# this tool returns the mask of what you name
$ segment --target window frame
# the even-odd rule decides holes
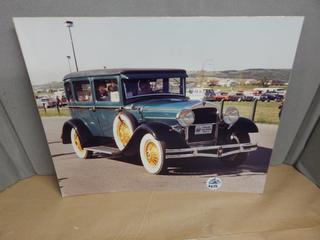
[[[130,97],[128,97],[127,92],[126,83],[124,82],[128,81],[137,80],[135,79],[122,79],[122,85],[125,99],[129,101],[135,99],[143,98],[147,97],[158,96],[168,96],[177,97],[175,96],[181,97],[185,97],[186,95],[186,78],[184,77],[159,77],[154,79],[158,80],[156,79],[160,79],[163,81],[162,83],[164,87],[164,82],[167,78],[168,82],[171,81],[168,79],[179,78],[181,83],[182,83],[182,87],[180,84],[180,88],[182,92],[182,93],[177,94],[169,93],[159,93],[149,94],[137,95]],[[146,80],[152,80],[152,78],[140,78],[139,80],[145,79]]]
[[[94,91],[94,102],[97,103],[112,103],[110,104],[120,103],[121,101],[120,87],[118,79],[116,76],[100,76],[98,77],[92,77],[92,87]],[[117,91],[119,96],[119,100],[118,101],[104,100],[98,100],[97,96],[97,92],[96,83],[100,81],[111,81],[113,80],[117,82]]]
[[[74,102],[77,103],[85,104],[86,103],[91,103],[93,102],[93,98],[92,87],[91,82],[89,78],[76,78],[78,79],[73,79],[72,84],[73,87],[72,88],[74,96]],[[91,99],[87,101],[82,101],[78,100],[78,96],[77,92],[75,88],[76,88],[76,85],[80,82],[88,82],[88,84],[90,88],[91,95]]]
[[[68,103],[74,103],[75,101],[74,93],[73,88],[72,80],[70,79],[66,79],[68,80],[64,81],[64,85],[65,95],[67,99]],[[71,97],[72,101],[70,101],[69,97],[68,99],[68,94],[66,89],[66,85],[69,84],[70,86]]]

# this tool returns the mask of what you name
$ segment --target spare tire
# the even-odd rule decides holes
[[[123,150],[131,138],[135,129],[137,125],[135,118],[130,114],[128,113],[120,112],[115,118],[113,124],[113,134],[115,142],[119,150]]]

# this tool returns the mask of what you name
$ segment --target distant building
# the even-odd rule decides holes
[[[244,84],[247,85],[255,85],[259,84],[259,81],[255,79],[249,79],[245,80]]]

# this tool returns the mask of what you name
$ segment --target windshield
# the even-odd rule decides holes
[[[143,96],[154,95],[184,95],[184,78],[160,78],[156,79],[128,79],[124,80],[124,87],[126,98],[127,99]]]

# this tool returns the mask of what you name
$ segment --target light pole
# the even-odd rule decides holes
[[[68,61],[69,68],[70,72],[72,72],[71,67],[70,61],[71,57],[72,56],[66,56]]]
[[[79,71],[76,57],[75,50],[72,37],[71,31],[71,27],[73,27],[73,22],[71,21],[67,21],[63,24],[68,28],[71,42],[73,53],[75,63],[76,69],[76,71]]]
[[[206,81],[205,80],[207,81],[208,74],[206,78],[205,75],[205,68],[207,64],[208,66],[211,62],[211,65],[213,65],[213,59],[208,58],[206,59],[202,62],[201,68],[202,76],[202,81]]]
[[[205,59],[202,63],[202,70],[205,70],[206,65],[212,65],[213,67],[214,63],[213,59],[207,58],[209,59]]]

